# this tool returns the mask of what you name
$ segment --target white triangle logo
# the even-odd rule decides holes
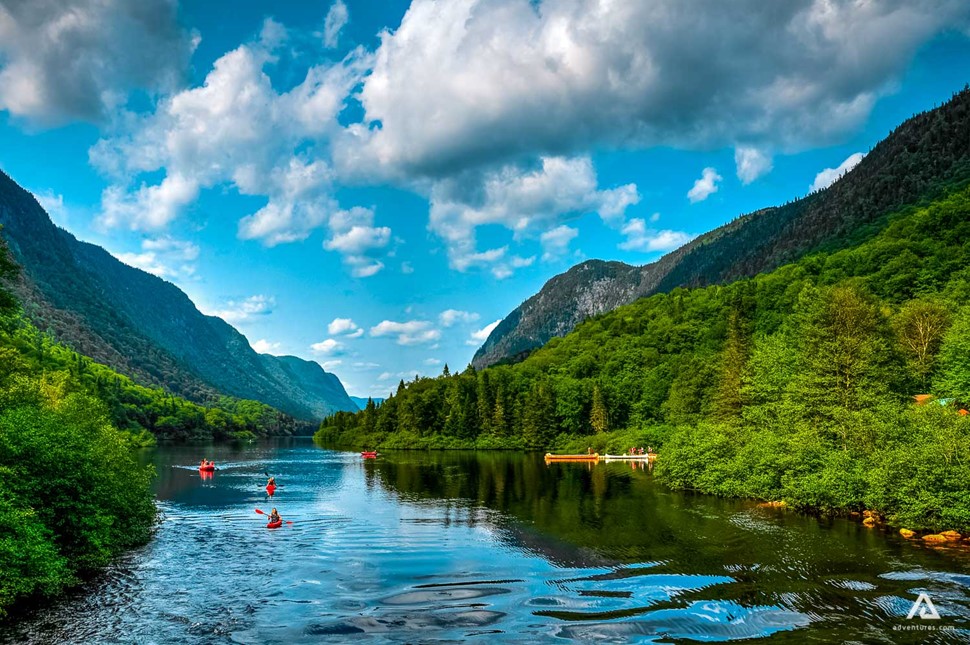
[[[917,598],[907,616],[907,619],[913,619],[918,610],[920,619],[932,619],[937,620],[941,618],[929,596],[924,591]]]

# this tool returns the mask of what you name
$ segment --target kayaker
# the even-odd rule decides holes
[[[269,523],[275,523],[281,521],[280,515],[278,513],[276,508],[274,507],[271,511],[269,518]]]
[[[206,467],[207,463],[205,458],[203,458],[200,464],[200,468],[202,468]]]
[[[275,481],[275,477],[270,476],[267,485],[267,487],[275,487],[276,485]]]

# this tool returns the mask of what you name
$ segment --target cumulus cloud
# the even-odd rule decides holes
[[[578,234],[578,230],[574,228],[564,225],[560,226],[545,232],[540,236],[540,240],[543,250],[542,261],[549,262],[559,259],[568,253],[570,243]]]
[[[744,185],[749,184],[772,170],[773,164],[770,155],[756,148],[750,147],[737,147],[735,151],[736,174]]]
[[[470,338],[466,341],[466,345],[473,346],[480,346],[500,323],[502,319],[499,319],[484,327],[471,333]]]
[[[356,207],[349,210],[343,210],[334,214],[329,223],[331,237],[324,244],[324,248],[341,253],[345,263],[351,268],[353,277],[367,277],[377,274],[385,265],[375,257],[381,255],[391,240],[391,229],[387,227],[374,227],[374,213],[371,209]]]
[[[697,179],[692,188],[688,191],[687,196],[691,203],[695,203],[706,200],[712,194],[718,191],[718,187],[717,183],[723,179],[716,171],[713,167],[708,167],[703,170],[701,178]]]
[[[259,339],[251,344],[252,349],[258,353],[263,354],[280,355],[279,353],[281,349],[281,343],[277,342],[272,342],[265,339]]]
[[[441,176],[466,168],[501,162],[527,154],[570,154],[592,145],[707,147],[745,142],[788,149],[834,141],[862,124],[878,97],[889,90],[919,46],[940,31],[970,24],[970,4],[956,0],[888,0],[881,2],[798,0],[781,4],[751,0],[734,3],[674,0],[620,3],[610,0],[413,0],[397,31],[383,33],[372,70],[359,93],[366,115],[364,123],[350,131],[353,142],[338,148],[340,166],[365,173],[381,167],[389,174]],[[683,83],[685,57],[690,61],[690,83]]]
[[[335,318],[328,326],[328,333],[332,336],[337,336],[342,335],[348,338],[357,338],[363,335],[364,330],[357,325],[351,318]]]
[[[385,320],[370,329],[370,336],[379,337],[389,336],[396,337],[397,345],[408,346],[433,343],[441,339],[441,332],[428,321],[415,320],[403,322]]]
[[[128,94],[135,89],[162,92],[174,90],[180,83],[199,38],[178,26],[175,0],[15,0],[0,3],[0,109],[41,125],[57,125],[73,120],[106,121],[118,107],[126,103]]]
[[[227,322],[234,324],[244,323],[258,316],[265,316],[271,314],[275,305],[275,297],[258,294],[239,300],[228,300],[222,308],[212,311],[207,311],[203,313],[221,318]]]
[[[450,327],[456,324],[462,323],[467,324],[472,323],[478,320],[480,316],[476,313],[453,309],[449,309],[442,312],[439,316],[439,322],[444,327]]]
[[[337,47],[340,33],[343,28],[349,21],[349,13],[346,4],[341,0],[337,0],[329,9],[325,19],[323,38],[325,46],[331,49]]]
[[[340,127],[336,118],[367,65],[367,56],[357,50],[338,63],[310,66],[303,81],[285,93],[277,93],[265,68],[276,61],[287,34],[283,26],[268,19],[257,40],[240,46],[217,59],[202,85],[176,92],[162,99],[150,114],[126,116],[125,127],[98,142],[90,151],[91,162],[113,180],[103,193],[100,223],[108,227],[124,226],[141,230],[162,228],[181,215],[206,187],[233,186],[240,194],[266,198],[265,206],[239,220],[238,234],[241,239],[261,241],[268,246],[305,239],[311,231],[324,225],[339,208],[332,196],[334,175],[322,147]],[[138,178],[160,172],[162,180],[147,182]]]
[[[451,266],[461,272],[475,266],[489,267],[497,278],[509,277],[515,269],[530,265],[535,258],[510,254],[507,246],[479,251],[476,242],[476,228],[486,225],[497,225],[512,231],[515,240],[540,236],[539,232],[555,227],[561,220],[590,212],[598,213],[605,222],[622,221],[626,208],[639,202],[640,197],[634,184],[603,190],[598,188],[596,175],[590,157],[543,157],[537,166],[526,171],[514,165],[481,174],[470,173],[457,177],[436,182],[431,190],[430,229],[446,242]]]
[[[195,272],[194,261],[198,258],[200,250],[196,244],[166,236],[157,238],[147,238],[141,241],[141,252],[117,252],[112,254],[118,259],[128,265],[137,268],[162,278],[174,279],[191,277]]]
[[[309,347],[313,352],[321,354],[330,355],[340,353],[344,349],[344,345],[338,341],[332,338],[329,338],[313,344]]]
[[[817,174],[812,184],[809,188],[810,193],[826,188],[855,167],[864,157],[866,153],[856,152],[847,158],[836,168],[825,168]]]
[[[648,228],[645,220],[640,218],[632,218],[623,228],[621,232],[626,236],[627,240],[617,245],[620,250],[646,252],[668,251],[678,248],[691,240],[693,236],[682,231],[664,230],[657,230]]]

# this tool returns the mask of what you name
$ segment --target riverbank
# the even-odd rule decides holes
[[[890,526],[919,532],[970,531],[970,419],[944,406],[886,406],[878,416],[860,414],[843,418],[838,426],[821,427],[808,419],[782,421],[785,415],[744,423],[705,423],[676,426],[659,425],[587,435],[560,434],[540,452],[586,453],[590,449],[601,454],[625,453],[630,447],[660,448],[656,474],[660,482],[673,489],[695,491],[722,497],[784,503],[787,507],[804,512],[848,516],[870,511]],[[470,440],[437,434],[336,432],[324,427],[313,436],[323,446],[355,450],[526,450],[522,437],[499,437],[484,435]]]

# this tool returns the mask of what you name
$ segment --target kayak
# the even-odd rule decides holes
[[[266,488],[267,493],[271,496],[274,494],[276,487],[275,485],[267,485]]]
[[[366,459],[372,459],[377,457],[377,452],[375,451],[365,451],[361,452],[362,457]]]
[[[282,520],[279,520],[274,522],[270,522],[265,526],[269,529],[273,529],[278,528],[282,526]]]
[[[205,472],[211,472],[215,470],[215,468],[214,464],[212,465],[201,466],[200,465],[199,470]]]

